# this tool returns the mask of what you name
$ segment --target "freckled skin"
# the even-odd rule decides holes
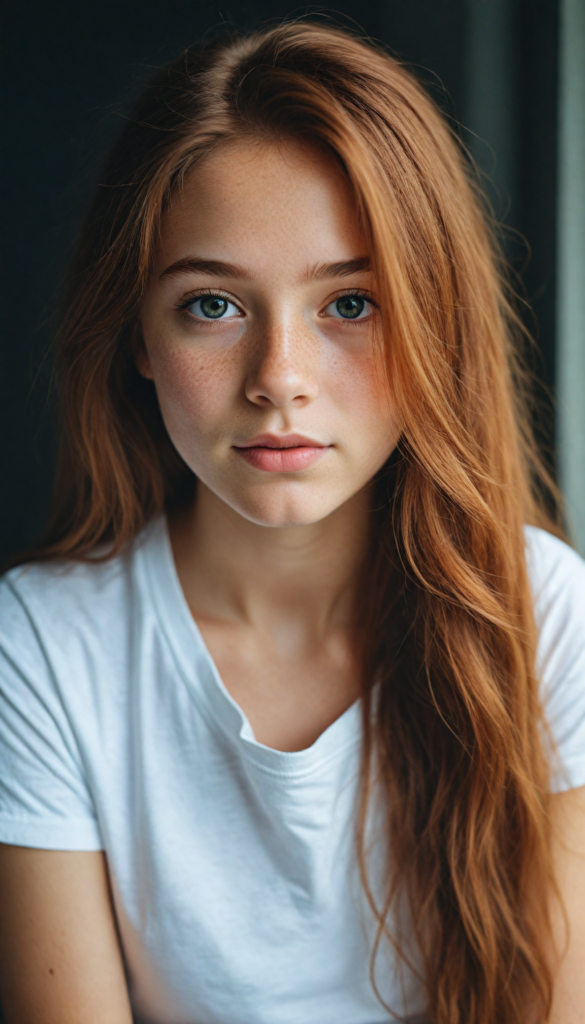
[[[191,174],[164,219],[161,248],[142,315],[144,346],[136,355],[140,372],[154,380],[168,433],[185,461],[212,492],[245,518],[264,526],[306,525],[323,519],[364,487],[393,451],[399,432],[396,416],[374,354],[373,335],[378,314],[370,303],[371,316],[353,321],[325,313],[339,296],[363,288],[375,296],[372,274],[366,270],[325,280],[311,279],[311,267],[351,260],[366,255],[348,183],[333,161],[315,149],[295,144],[268,146],[230,144],[206,159]],[[329,447],[319,462],[299,472],[267,473],[248,464],[236,450],[260,433],[286,434],[295,432]],[[235,314],[215,321],[198,318],[176,306],[198,289],[217,290],[234,304]],[[161,273],[174,262],[193,256],[238,265],[246,274],[214,276],[200,270],[160,278]]]

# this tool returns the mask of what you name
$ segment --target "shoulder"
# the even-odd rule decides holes
[[[0,579],[0,643],[10,639],[13,629],[23,629],[25,623],[36,632],[64,639],[81,630],[99,626],[102,631],[110,625],[118,624],[130,607],[132,595],[141,587],[140,561],[144,550],[153,547],[161,524],[156,520],[120,554],[111,558],[103,558],[105,551],[97,551],[96,556],[85,561],[64,560],[26,564],[13,569]]]
[[[96,612],[105,610],[108,606],[100,600],[118,590],[128,572],[129,559],[127,554],[103,561],[93,560],[80,562],[71,560],[62,560],[24,564],[9,571],[0,581],[0,601],[5,611],[20,606],[31,614],[39,611],[46,620],[62,621],[63,616],[73,611],[80,612],[83,606],[93,605]]]
[[[543,530],[532,527],[526,527],[527,561],[534,598],[535,618],[539,636],[537,659],[537,670],[541,683],[541,693],[545,712],[560,763],[560,770],[553,787],[560,790],[585,784],[585,561],[567,544]]]
[[[585,657],[585,560],[566,543],[544,530],[531,526],[526,528],[527,562],[533,595],[536,624],[540,635],[540,660],[543,666],[552,659],[558,661],[561,654],[564,660]]]
[[[146,563],[156,554],[158,530],[154,523],[118,556],[105,560],[94,559],[83,562],[65,561],[29,564],[13,569],[0,580],[0,693],[20,694],[25,703],[33,692],[44,700],[51,694],[55,699],[79,709],[110,689],[120,691],[128,677],[133,653],[137,621],[149,606]]]
[[[0,839],[11,844],[69,850],[97,850],[103,847],[93,796],[101,764],[115,764],[115,753],[127,751],[124,733],[132,677],[133,625],[144,601],[143,554],[148,537],[129,546],[121,555],[105,560],[93,559],[86,562],[67,561],[31,564],[12,569],[0,582]]]
[[[12,569],[0,582],[0,760],[8,762],[10,777],[28,778],[25,789],[46,784],[51,789],[42,761],[68,777],[67,787],[79,795],[83,773],[90,761],[95,769],[107,752],[127,750],[122,735],[126,726],[138,665],[144,652],[147,665],[152,661],[151,650],[157,640],[156,619],[150,612],[149,560],[156,559],[157,533],[151,529],[116,557],[104,561],[35,563]],[[3,792],[0,778],[0,799]]]
[[[557,663],[585,659],[585,562],[577,552],[564,542],[546,531],[535,527],[526,527],[527,563],[532,588],[536,624],[540,637],[539,659],[543,668],[552,660]],[[585,661],[582,668],[585,674]]]
[[[5,689],[11,676],[9,666],[17,670],[17,678],[26,674],[33,686],[51,685],[55,675],[66,678],[79,673],[80,662],[89,634],[112,635],[112,627],[115,622],[114,636],[119,633],[125,605],[120,585],[124,572],[117,558],[110,563],[79,564],[69,563],[30,564],[11,570],[0,582],[0,686]]]
[[[533,526],[526,526],[525,531],[528,569],[531,581],[537,613],[557,601],[573,602],[577,601],[582,609],[585,601],[585,561],[576,551],[563,541],[544,530]]]

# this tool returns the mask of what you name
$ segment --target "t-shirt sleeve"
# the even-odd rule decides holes
[[[50,849],[89,851],[103,849],[98,824],[84,775],[83,758],[56,678],[45,650],[42,634],[9,576],[0,582],[0,843]]]
[[[545,714],[553,747],[551,754],[553,791],[558,792],[585,785],[585,561],[566,544],[544,531],[529,526],[527,530],[528,563],[533,589],[536,622],[539,633],[537,665]]]

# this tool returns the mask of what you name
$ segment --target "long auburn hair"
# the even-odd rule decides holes
[[[471,168],[456,135],[412,74],[382,50],[320,23],[300,22],[191,49],[158,74],[134,110],[109,160],[82,235],[57,352],[64,424],[53,518],[35,559],[85,558],[103,541],[114,555],[156,514],[194,493],[194,478],[167,438],[151,382],[138,376],[130,348],[168,200],[195,163],[227,140],[301,138],[325,147],[342,166],[351,184],[377,281],[387,372],[404,426],[398,449],[379,482],[367,591],[362,792],[358,821],[358,848],[363,884],[379,926],[371,964],[374,985],[380,944],[386,936],[405,961],[413,959],[426,995],[425,1019],[434,1024],[515,1024],[549,1018],[553,973],[548,893],[554,892],[548,818],[549,769],[542,745],[543,722],[535,669],[535,627],[525,559],[524,524],[532,523],[560,533],[544,509],[554,489],[532,441],[525,375],[518,354],[521,328]],[[374,794],[383,812],[388,854],[386,888],[370,883],[367,824]]]

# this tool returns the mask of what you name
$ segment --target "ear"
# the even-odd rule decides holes
[[[147,379],[152,380],[154,379],[149,358],[144,340],[140,323],[137,323],[132,331],[130,342],[130,347],[136,367],[140,375]]]

